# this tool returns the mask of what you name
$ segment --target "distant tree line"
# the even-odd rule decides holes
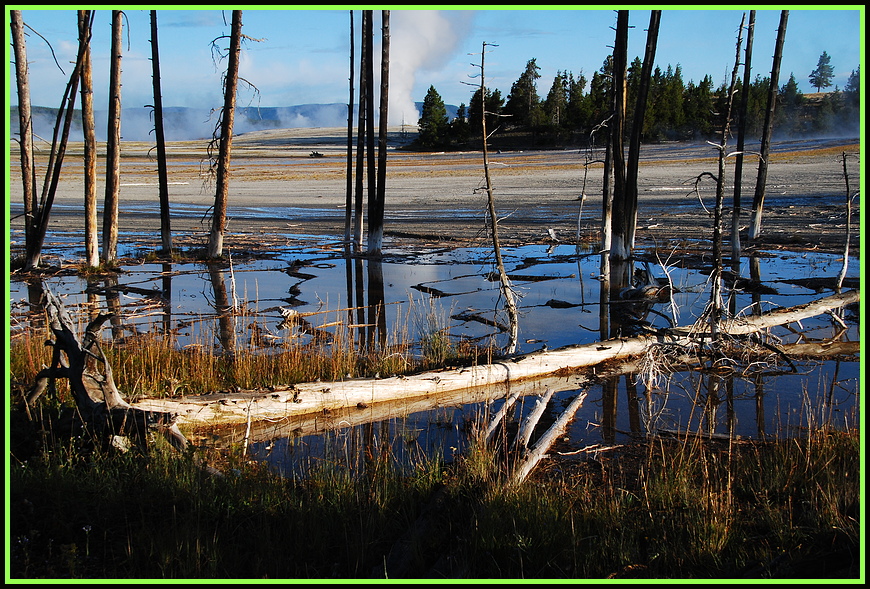
[[[589,143],[593,130],[609,116],[611,101],[609,97],[612,57],[608,57],[600,68],[588,79],[582,74],[576,76],[569,71],[558,71],[543,99],[538,93],[539,68],[534,58],[529,61],[505,98],[499,89],[486,89],[487,96],[483,100],[480,88],[474,91],[468,105],[460,104],[455,119],[449,120],[445,104],[434,86],[430,86],[423,102],[416,147],[423,149],[443,149],[471,147],[480,141],[482,113],[487,112],[487,130],[494,133],[492,145],[496,147],[582,145]],[[642,142],[714,139],[721,126],[727,93],[725,83],[716,88],[710,75],[697,82],[685,82],[679,65],[654,68],[642,133]],[[787,137],[859,132],[860,67],[852,72],[845,88],[806,96],[800,92],[794,73],[780,89],[774,128],[776,136]],[[757,75],[749,88],[746,126],[748,137],[759,137],[762,130],[770,78]],[[830,87],[833,71],[829,57],[823,53],[818,66],[808,78],[818,91]],[[635,104],[643,61],[636,57],[629,66],[627,76],[628,105]],[[737,91],[743,92],[743,84],[738,80]],[[629,121],[633,115],[630,106],[627,114]]]

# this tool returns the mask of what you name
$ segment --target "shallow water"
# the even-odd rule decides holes
[[[493,325],[505,324],[497,282],[490,280],[494,258],[485,247],[414,251],[387,248],[381,264],[345,256],[343,246],[320,239],[308,245],[287,246],[273,258],[212,266],[200,263],[146,264],[126,267],[118,277],[90,282],[76,275],[46,277],[44,282],[73,313],[96,307],[119,315],[111,324],[113,337],[151,331],[172,333],[179,346],[202,345],[227,348],[239,346],[305,344],[313,335],[284,327],[282,309],[303,313],[312,326],[331,332],[335,323],[350,320],[346,309],[385,305],[385,322],[365,328],[383,330],[384,337],[416,341],[434,329],[444,328],[454,340],[462,338],[504,346],[507,336]],[[650,430],[696,430],[745,436],[791,435],[819,419],[840,427],[857,425],[859,369],[858,362],[807,362],[796,365],[797,374],[773,365],[746,378],[718,379],[695,372],[675,373],[662,379],[648,397],[635,377],[621,377],[615,387],[600,383],[589,387],[587,399],[568,431],[573,445],[613,443]],[[502,401],[432,408],[409,414],[401,408],[372,424],[353,425],[340,419],[323,419],[313,434],[287,435],[251,442],[250,453],[290,473],[315,460],[357,460],[374,445],[386,448],[403,463],[438,452],[448,460],[464,448],[470,424],[486,419]],[[534,246],[504,249],[505,266],[520,297],[519,353],[601,341],[599,258],[566,245]],[[740,275],[757,279],[765,288],[762,292],[733,291],[728,306],[738,315],[797,305],[831,294],[804,286],[799,279],[836,276],[842,262],[837,256],[814,253],[768,252],[743,261]],[[651,328],[692,324],[709,300],[709,263],[677,264],[662,267],[651,263],[648,268],[656,279],[669,277],[676,290],[671,303],[659,303],[639,311],[639,321]],[[779,344],[828,337],[838,328],[829,315],[803,321],[799,328],[774,328],[769,336]],[[28,327],[27,311],[38,291],[16,280],[11,283],[12,333]],[[547,422],[578,392],[569,386],[551,401]],[[847,312],[846,340],[858,341],[858,318]],[[512,418],[518,420],[535,401],[534,395],[518,402]],[[232,336],[217,327],[219,316],[232,321]],[[849,277],[857,280],[860,264],[851,259]],[[237,314],[226,314],[228,306],[237,308]]]

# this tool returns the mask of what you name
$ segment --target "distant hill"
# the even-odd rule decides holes
[[[347,125],[347,105],[342,103],[308,104],[284,107],[261,107],[249,106],[237,108],[234,129],[236,134],[268,129],[330,127],[342,127]],[[210,138],[217,124],[217,111],[185,107],[164,107],[164,130],[167,141],[193,140]],[[151,107],[123,108],[121,127],[122,139],[132,141],[147,141],[153,139],[153,120]],[[35,134],[50,141],[57,114],[57,108],[32,106]],[[107,111],[95,111],[97,141],[106,141]],[[70,140],[82,141],[81,115],[78,109],[71,127]],[[11,106],[10,111],[12,134],[17,135],[18,106]],[[451,119],[456,116],[457,107],[447,104],[448,115]],[[417,120],[405,122],[416,129]],[[422,107],[422,103],[417,103],[418,110]]]

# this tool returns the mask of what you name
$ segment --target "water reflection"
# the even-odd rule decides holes
[[[108,338],[157,329],[181,347],[214,340],[214,351],[232,356],[242,346],[262,345],[268,353],[268,339],[295,346],[336,333],[330,323],[353,327],[358,349],[382,354],[389,347],[391,334],[401,332],[415,342],[432,326],[403,319],[436,310],[450,339],[504,339],[497,320],[498,293],[488,278],[491,260],[485,252],[472,249],[425,251],[415,256],[389,251],[381,261],[352,255],[341,247],[331,249],[302,247],[274,259],[233,264],[142,264],[116,276],[87,280],[77,276],[45,277],[46,284],[63,297],[66,306],[89,320],[104,311],[115,315]],[[858,362],[796,362],[796,372],[773,355],[762,363],[728,365],[703,359],[707,369],[672,373],[664,367],[657,379],[642,371],[610,376],[585,389],[590,396],[577,413],[569,434],[576,443],[612,442],[653,431],[702,431],[707,434],[751,436],[782,435],[819,422],[842,425],[853,421],[858,407]],[[569,246],[506,249],[507,271],[522,295],[520,313],[521,353],[629,336],[638,331],[691,323],[707,303],[705,267],[690,262],[666,269],[672,288],[646,296],[666,278],[664,267],[641,263],[621,274],[635,279],[618,287],[597,279],[600,261]],[[286,447],[291,462],[303,447],[312,456],[336,441],[371,458],[382,455],[388,443],[401,443],[409,459],[416,452],[430,452],[438,444],[447,459],[461,446],[468,424],[507,405],[505,390],[483,399],[440,399],[436,409],[404,403],[388,407],[354,408],[346,415],[316,416],[316,427],[294,422],[281,429],[256,426],[251,436],[252,452],[267,452],[277,462],[280,448]],[[836,256],[762,252],[745,259],[746,266],[729,285],[728,308],[733,315],[758,314],[778,306],[793,306],[821,296],[805,279],[808,266],[818,277],[837,273]],[[777,328],[770,332],[783,345],[835,336],[852,342],[859,338],[856,312],[839,319],[823,316],[802,322],[801,329]],[[10,286],[15,309],[35,308],[41,296],[40,283],[13,282]],[[551,421],[580,389],[573,381],[554,383],[547,418]],[[528,390],[510,406],[509,421],[515,424],[525,416],[542,390]],[[40,329],[41,314],[21,315],[14,329]],[[252,338],[249,318],[267,338]],[[859,265],[855,260],[849,279],[856,283]],[[327,311],[341,317],[340,322],[323,319]],[[296,318],[288,323],[288,310],[296,311]],[[331,443],[323,434],[334,427]]]

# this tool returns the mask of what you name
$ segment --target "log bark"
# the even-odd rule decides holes
[[[426,399],[430,403],[472,402],[476,399],[493,399],[515,394],[540,394],[543,386],[555,387],[557,391],[575,388],[582,382],[575,377],[582,372],[595,379],[608,369],[611,363],[641,356],[651,347],[659,345],[688,346],[709,335],[690,325],[632,338],[618,338],[505,359],[491,364],[433,371],[408,376],[299,384],[267,391],[245,391],[229,394],[214,394],[168,399],[143,399],[134,404],[137,409],[177,413],[179,425],[198,426],[245,423],[250,413],[254,422],[262,420],[290,421],[301,416],[319,414],[325,416],[349,408],[368,408],[385,401],[408,403]],[[794,307],[776,310],[766,314],[722,321],[720,334],[743,335],[808,318],[859,302],[859,291],[848,291]]]

